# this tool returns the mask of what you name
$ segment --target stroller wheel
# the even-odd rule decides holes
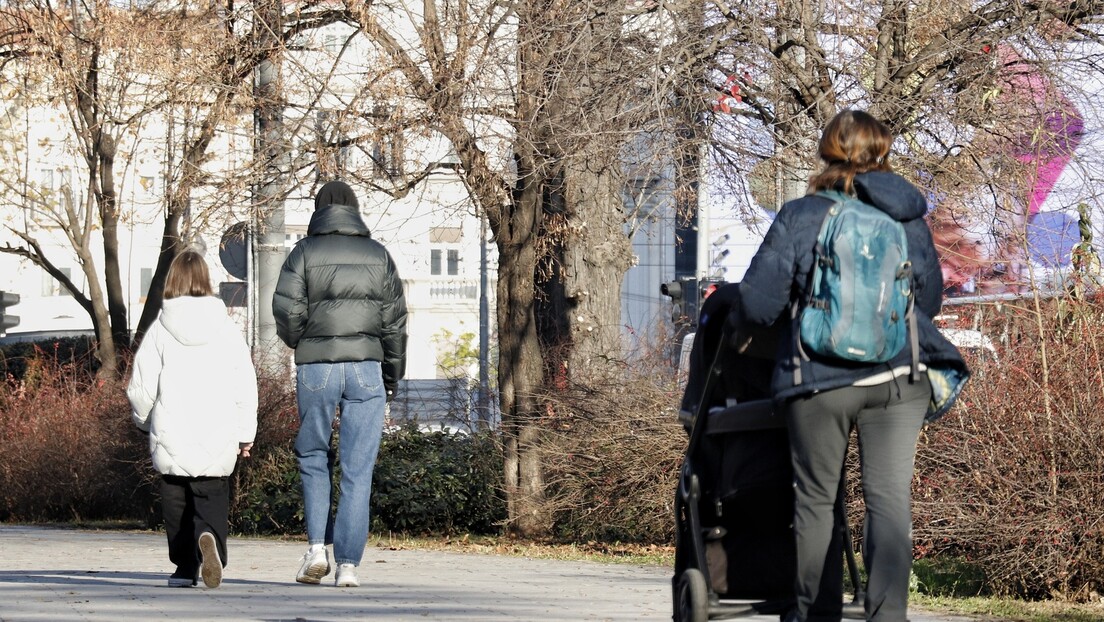
[[[708,607],[709,603],[706,583],[703,573],[694,567],[684,571],[680,576],[677,594],[678,601],[677,605],[678,617],[677,622],[708,622]]]

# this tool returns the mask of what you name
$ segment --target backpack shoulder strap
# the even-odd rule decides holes
[[[805,352],[800,338],[800,309],[803,304],[808,304],[812,295],[814,278],[816,273],[817,263],[821,261],[826,252],[821,241],[825,228],[833,215],[833,208],[851,197],[837,190],[819,190],[812,195],[831,201],[818,229],[818,233],[813,249],[814,259],[807,278],[805,295],[801,297],[794,297],[791,301],[791,327],[795,344],[792,362],[794,369],[794,387],[802,384],[801,360],[808,360],[808,356]]]

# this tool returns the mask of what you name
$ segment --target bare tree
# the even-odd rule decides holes
[[[499,252],[498,285],[499,386],[506,454],[507,497],[513,526],[524,533],[540,533],[550,525],[543,504],[544,485],[537,439],[556,413],[540,396],[567,383],[602,378],[623,364],[620,340],[620,284],[632,262],[624,203],[626,151],[637,142],[657,104],[666,108],[665,95],[655,93],[653,63],[663,39],[654,35],[655,24],[625,24],[657,9],[632,6],[638,3],[543,0],[517,3],[419,2],[351,6],[350,16],[390,62],[400,92],[419,104],[410,116],[424,128],[445,137],[455,151],[472,198],[486,216]],[[403,37],[416,32],[415,42]]]
[[[201,224],[237,206],[231,199],[252,181],[253,169],[220,173],[210,166],[210,147],[217,138],[230,136],[241,116],[239,105],[251,101],[249,86],[255,68],[271,54],[272,42],[253,37],[250,6],[235,9],[234,4],[200,6],[174,0],[145,4],[141,9],[116,7],[110,3],[77,4],[65,11],[38,0],[6,4],[1,10],[0,53],[8,75],[24,77],[11,88],[25,106],[63,110],[71,128],[64,141],[78,156],[84,184],[43,189],[25,178],[8,178],[6,182],[31,216],[28,223],[47,224],[63,232],[76,255],[89,289],[87,294],[59,269],[40,239],[42,227],[10,228],[23,243],[0,249],[26,258],[54,277],[89,312],[96,335],[101,377],[116,376],[121,358],[132,342],[120,270],[118,229],[121,218],[134,218],[135,211],[120,205],[117,188],[121,168],[132,167],[148,125],[160,124],[168,129],[162,154],[166,164],[161,250],[134,337],[139,340],[159,314],[168,265],[194,232],[181,229],[185,216]],[[299,14],[303,17],[275,34],[277,47],[301,30],[328,24],[327,12]],[[192,206],[197,193],[208,198],[206,206]],[[93,249],[102,243],[103,264],[100,268]],[[260,168],[270,176],[287,173]]]
[[[33,86],[28,78],[24,88],[42,87],[49,101],[60,101],[71,129],[67,143],[80,160],[80,182],[69,176],[51,196],[25,197],[37,207],[32,211],[62,230],[72,246],[90,289],[87,296],[54,264],[31,229],[12,230],[24,243],[2,249],[31,260],[57,279],[93,317],[103,377],[115,375],[119,351],[129,346],[130,336],[119,270],[117,172],[116,167],[120,144],[125,142],[124,133],[159,106],[157,84],[141,84],[133,73],[105,71],[107,66],[129,67],[137,62],[142,49],[164,43],[153,37],[122,44],[136,32],[151,33],[160,29],[135,28],[136,14],[114,9],[109,4],[75,5],[69,10],[57,10],[51,4],[33,3],[6,5],[2,13],[5,26],[4,55],[9,59],[18,58],[25,62],[24,76],[35,76]],[[96,229],[101,233],[103,273],[98,267],[92,248]]]
[[[870,110],[904,138],[906,165],[936,178],[965,175],[971,160],[975,163],[970,183],[987,176],[978,153],[994,152],[1016,134],[1040,129],[1046,115],[1023,98],[992,97],[1012,87],[1006,65],[1012,62],[1028,64],[1042,75],[1054,75],[1047,67],[1079,61],[1092,72],[1089,55],[1078,59],[1054,54],[1057,44],[1098,38],[1093,25],[1104,13],[1104,3],[1091,1],[1019,4],[998,2],[908,2],[890,0],[865,3],[859,8],[840,2],[783,3],[769,8],[742,3],[710,2],[706,14],[709,32],[721,44],[704,57],[703,71],[712,77],[715,96],[725,99],[728,91],[738,93],[738,101],[710,116],[715,157],[741,176],[766,159],[778,166],[763,166],[755,172],[774,171],[785,180],[784,199],[803,194],[808,170],[815,166],[815,140],[821,127],[842,107],[856,106]],[[747,140],[749,125],[738,120],[750,121],[766,138]],[[1011,62],[1001,49],[1023,49],[1024,57]]]

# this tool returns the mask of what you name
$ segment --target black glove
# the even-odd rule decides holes
[[[391,403],[395,396],[397,389],[397,382],[392,382],[384,381],[385,388],[386,398],[387,403]]]

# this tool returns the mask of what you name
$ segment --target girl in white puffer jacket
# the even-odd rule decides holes
[[[229,481],[239,455],[248,458],[257,427],[257,382],[250,352],[240,329],[229,317],[221,300],[213,296],[208,267],[199,253],[187,249],[175,258],[167,276],[162,312],[143,339],[135,357],[127,393],[132,409],[132,418],[141,430],[149,433],[153,465],[161,475],[162,506],[171,560],[177,567],[168,582],[171,587],[195,586],[199,574],[207,587],[218,587],[227,558],[226,541],[228,531]]]

